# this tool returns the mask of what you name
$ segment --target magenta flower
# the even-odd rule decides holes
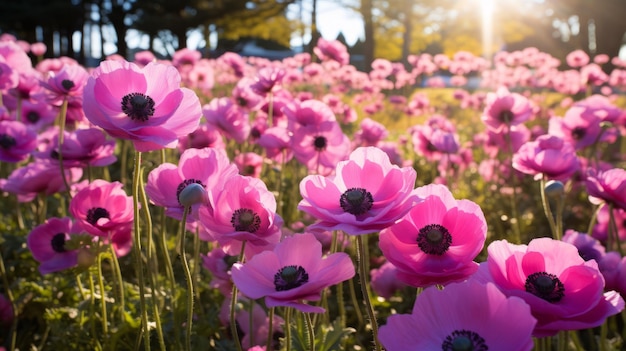
[[[89,77],[89,74],[84,67],[78,64],[66,64],[60,71],[54,72],[50,72],[46,81],[41,81],[40,84],[45,89],[48,100],[56,104],[60,104],[63,99],[82,101],[83,95],[83,90]]]
[[[149,173],[145,190],[147,195],[155,205],[165,207],[166,216],[182,220],[184,206],[180,203],[179,198],[182,191],[191,184],[199,184],[207,191],[221,188],[221,184],[227,179],[238,173],[235,165],[231,164],[224,150],[220,149],[206,148],[202,149],[188,149],[182,153],[177,166],[170,163],[163,163]],[[200,204],[191,206],[190,221],[197,218],[197,212]]]
[[[626,170],[619,168],[614,168],[609,170],[597,172],[591,168],[588,172],[586,180],[586,186],[590,201],[595,204],[599,204],[605,202],[621,209],[626,210]]]
[[[406,284],[399,280],[397,275],[398,269],[390,261],[385,261],[379,268],[370,270],[370,275],[371,279],[370,281],[372,289],[377,295],[386,299],[390,299],[396,291],[407,286]]]
[[[520,124],[529,119],[532,113],[532,109],[529,100],[520,94],[514,93],[510,93],[507,88],[501,87],[494,93],[488,93],[485,102],[486,106],[481,117],[482,121],[491,129],[497,132],[503,132],[507,131],[509,127]]]
[[[130,231],[133,223],[133,201],[132,197],[127,195],[123,188],[123,184],[119,182],[109,182],[99,179],[98,178],[77,192],[71,200],[69,206],[69,210],[72,215],[82,226],[84,230],[93,235],[105,238],[110,238],[119,232]]]
[[[406,214],[420,200],[414,191],[416,173],[414,169],[409,167],[402,168],[392,165],[386,153],[375,147],[360,147],[351,153],[348,160],[339,162],[336,168],[336,175],[332,177],[325,177],[318,175],[309,175],[300,182],[300,192],[303,198],[298,205],[298,209],[309,214],[318,220],[310,229],[335,230],[342,230],[351,235],[358,235],[379,231],[389,226]]]
[[[319,174],[329,175],[336,166],[338,162],[345,159],[350,151],[350,139],[343,132],[339,124],[335,121],[325,121],[315,125],[304,126],[297,129],[293,136],[292,145],[294,156],[299,162],[305,165],[309,171]]]
[[[269,331],[270,320],[267,313],[261,305],[254,301],[241,296],[237,301],[238,304],[242,304],[245,308],[237,309],[235,318],[237,325],[240,329],[241,345],[248,351],[266,351],[267,340]],[[274,315],[272,322],[272,340],[271,344],[273,347],[269,350],[275,350],[280,348],[280,338],[284,336],[283,328],[284,320],[280,316]],[[229,295],[222,304],[219,314],[219,318],[224,326],[229,326],[231,297]],[[253,329],[250,329],[251,325]]]
[[[157,63],[150,63],[142,68],[129,61],[104,61],[93,72],[84,89],[84,111],[90,122],[102,128],[114,137],[131,140],[136,150],[142,152],[176,147],[179,138],[192,132],[197,128],[202,115],[201,106],[198,98],[192,90],[180,87],[181,77],[175,67]]]
[[[220,149],[225,149],[225,144],[221,133],[215,126],[207,123],[202,123],[195,131],[185,136],[180,137],[179,140],[178,148],[181,153],[185,150],[191,148],[202,149],[208,147]]]
[[[615,140],[618,131],[614,128],[605,129],[601,127],[603,112],[583,106],[573,106],[566,111],[564,117],[554,117],[550,118],[549,123],[548,133],[562,138],[573,145],[577,151],[598,142],[611,142]]]
[[[450,284],[440,291],[435,287],[426,288],[417,298],[411,314],[396,314],[388,317],[386,324],[379,329],[379,339],[387,351],[405,351],[410,344],[410,349],[419,350],[489,350],[530,351],[533,347],[532,332],[536,322],[530,312],[529,306],[522,300],[516,297],[507,297],[492,284],[484,285],[474,281]]]
[[[64,142],[60,151],[58,144],[58,128],[55,127],[51,130],[49,143],[33,154],[36,157],[49,160],[57,163],[59,159],[59,150],[62,156],[64,167],[78,167],[85,168],[89,166],[103,167],[113,164],[118,158],[114,155],[115,147],[115,140],[111,139],[107,140],[106,136],[100,128],[80,129],[71,132],[65,131],[64,136]]]
[[[592,231],[592,236],[602,242],[606,243],[609,233],[610,218],[611,214],[609,212],[609,205],[603,204],[599,210],[597,216],[597,222]],[[617,226],[618,237],[620,238],[622,244],[626,242],[626,210],[619,208],[613,208],[613,215],[615,219],[615,223]]]
[[[571,52],[566,56],[566,61],[569,66],[574,68],[578,68],[586,65],[589,63],[590,59],[587,53],[582,50],[575,50]]]
[[[63,191],[67,190],[61,176],[61,170],[58,162],[52,162],[44,160],[36,160],[28,164],[13,171],[7,179],[0,179],[0,189],[18,196],[18,201],[23,202],[30,202],[39,194],[51,195]],[[66,179],[70,185],[78,181],[83,175],[82,169],[73,167],[65,170],[65,175]]]
[[[579,253],[582,258],[586,261],[593,259],[597,262],[600,262],[602,258],[606,253],[606,249],[600,242],[600,241],[589,235],[585,233],[582,233],[568,228],[565,232],[561,240],[565,242],[569,243],[573,245],[577,248]]]
[[[204,268],[208,270],[211,274],[209,285],[212,288],[217,289],[226,296],[230,295],[232,291],[232,285],[230,273],[231,267],[237,260],[237,256],[227,255],[220,247],[216,247],[205,255],[202,255],[202,264]]]
[[[551,336],[562,330],[575,330],[596,327],[604,323],[607,317],[618,313],[624,309],[624,301],[616,291],[604,292],[605,282],[595,260],[585,261],[579,254],[577,249],[574,245],[549,238],[532,239],[528,245],[512,245],[505,240],[493,241],[488,248],[488,258],[477,274],[477,279],[494,282],[505,295],[521,297],[530,305],[532,313],[538,322],[533,334],[538,337]]]
[[[354,134],[355,144],[361,146],[376,146],[385,139],[388,135],[388,131],[384,125],[369,118],[366,118],[361,121],[360,129]]]
[[[336,121],[336,117],[331,108],[324,102],[317,100],[306,100],[301,102],[295,101],[292,103],[285,106],[281,111],[287,116],[289,123],[289,129],[292,131],[297,131],[300,127],[311,126],[315,126],[327,121]]]
[[[280,127],[272,127],[265,130],[265,131],[257,141],[257,145],[261,146],[265,151],[266,157],[275,161],[276,162],[283,164],[287,162],[293,158],[293,151],[291,147],[291,133],[286,128]]]
[[[343,65],[349,64],[349,54],[346,47],[340,42],[336,40],[329,41],[322,38],[320,38],[317,43],[315,49],[314,47],[314,52],[321,61],[335,61]]]
[[[222,188],[210,190],[208,205],[199,208],[199,220],[205,231],[200,233],[200,238],[207,241],[216,240],[222,247],[225,252],[231,255],[239,255],[242,241],[246,241],[246,253],[248,257],[266,247],[275,245],[280,239],[283,220],[276,212],[276,200],[274,196],[260,179],[243,176],[236,174],[225,180]]]
[[[12,305],[9,299],[2,294],[0,294],[0,325],[8,327],[13,321],[14,317],[14,313]]]
[[[523,173],[531,175],[537,180],[543,178],[553,180],[559,180],[563,181],[571,178],[574,173],[580,169],[580,162],[571,144],[567,143],[559,137],[551,135],[543,135],[532,141],[523,144],[513,156],[512,167]]]
[[[322,291],[326,288],[352,278],[355,274],[354,266],[349,256],[341,252],[322,257],[322,244],[312,234],[295,234],[294,236],[286,238],[275,247],[273,251],[265,251],[258,254],[244,264],[235,263],[231,271],[233,282],[244,295],[252,299],[257,299],[265,297],[265,302],[268,307],[282,306],[295,308],[303,312],[323,313],[325,309],[321,307],[308,305],[304,301],[320,301]]]
[[[252,152],[245,152],[247,153],[242,153],[234,157],[233,161],[237,167],[241,175],[248,176],[256,178],[260,178],[264,160],[262,156],[256,153]]]
[[[73,234],[79,234],[83,231],[77,223],[73,223],[69,217],[63,218],[50,218],[44,223],[34,228],[29,234],[27,238],[27,243],[34,259],[40,263],[39,270],[41,274],[47,274],[75,267],[78,263],[78,249],[69,249],[66,244]]]
[[[25,125],[21,122],[16,121],[0,120],[0,161],[12,163],[17,163],[26,160],[35,149],[37,145],[37,133]]]
[[[36,101],[26,100],[22,102],[21,116],[16,116],[16,119],[29,126],[34,130],[40,131],[45,127],[54,123],[59,109],[44,101]]]
[[[254,82],[250,86],[251,90],[257,94],[263,96],[274,91],[279,88],[283,78],[287,72],[284,69],[276,67],[264,67],[257,72]]]
[[[413,206],[409,212],[398,222],[380,232],[379,245],[385,257],[398,268],[398,278],[409,285],[423,287],[435,284],[445,284],[466,279],[478,269],[478,264],[473,261],[483,247],[486,239],[487,225],[485,218],[479,206],[468,200],[456,200],[445,185],[432,184],[416,189],[416,193],[423,201]]]
[[[249,136],[251,128],[247,112],[238,107],[231,99],[225,97],[212,99],[209,104],[205,104],[202,108],[203,115],[206,119],[207,123],[216,127],[222,132],[224,137],[234,139],[239,143],[243,143]]]

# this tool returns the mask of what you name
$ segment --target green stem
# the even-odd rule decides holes
[[[286,307],[284,322],[285,342],[285,349],[286,351],[290,351],[291,349],[291,320],[292,308],[290,307]]]
[[[186,237],[186,221],[190,208],[189,206],[185,206],[183,214],[180,239],[180,251],[181,261],[187,285],[187,319],[186,324],[185,347],[187,351],[191,351],[191,339],[193,315],[194,290],[192,277],[186,257],[185,241]]]
[[[118,302],[117,307],[121,309],[120,312],[120,318],[121,326],[124,322],[125,308],[125,299],[124,295],[125,293],[124,284],[118,259],[114,249],[113,245],[109,245],[109,249],[111,257],[110,258],[117,283],[119,298]]]
[[[158,296],[157,291],[161,290],[157,287],[158,281],[158,263],[155,254],[154,256],[153,233],[153,229],[151,216],[143,179],[141,176],[139,180],[140,185],[139,191],[141,202],[141,209],[145,217],[145,224],[147,235],[147,245],[146,252],[150,275],[148,275],[150,287],[152,291],[151,298],[151,305],[153,312],[159,344],[162,351],[166,350],[159,310],[158,301]]]
[[[275,308],[271,307],[270,309],[269,307],[269,313],[268,320],[269,318],[268,334],[266,344],[266,350],[273,350],[273,324]]]
[[[238,291],[237,287],[233,282],[231,299],[230,312],[230,327],[233,340],[236,346],[238,351],[243,351],[242,346],[239,337],[237,329],[236,320],[236,315],[237,297]],[[241,251],[238,258],[238,262],[243,263],[244,259],[245,247],[246,242],[244,241],[242,244]]]
[[[542,204],[543,209],[549,224],[553,238],[558,239],[558,235],[556,226],[549,202],[546,195],[545,188],[546,182],[544,177],[540,181],[540,189]]]
[[[66,117],[68,105],[68,101],[66,97],[62,102],[59,118],[59,125],[58,148],[58,156],[61,175],[65,188],[68,198],[70,199],[72,198],[69,183],[67,179],[63,162],[63,152],[62,148],[64,141],[64,137]],[[71,172],[70,175],[71,178]]]
[[[102,273],[102,253],[99,253],[97,259],[97,279],[100,291],[100,301],[102,325],[102,329],[105,339],[105,344],[108,337],[108,326],[107,309],[106,305],[104,281]]]
[[[141,152],[135,150],[135,157],[132,188],[134,211],[134,250],[135,262],[137,273],[139,289],[143,339],[144,339],[144,347],[146,351],[150,351],[150,332],[148,322],[148,313],[145,298],[145,283],[143,269],[143,264],[141,242],[140,210],[139,205],[139,191],[141,175]],[[122,174],[124,173],[122,169]]]
[[[310,313],[302,312],[306,326],[308,333],[308,338],[309,350],[314,351],[315,349],[315,341],[314,330],[312,322],[310,317]]]
[[[368,256],[365,250],[363,235],[356,235],[357,247],[357,258],[359,262],[359,277],[364,301],[365,301],[366,308],[371,325],[374,345],[377,351],[381,351],[382,349],[378,339],[378,325],[373,307],[371,303],[369,291],[369,284],[367,279],[368,269],[367,258]]]
[[[609,221],[607,237],[609,238],[613,237],[613,241],[618,251],[623,258],[624,255],[623,249],[620,241],[619,232],[616,221],[614,211],[614,206],[612,203],[608,205],[609,207]],[[607,244],[609,251],[612,248]]]
[[[159,234],[161,250],[161,255],[165,261],[166,273],[169,284],[169,307],[172,314],[172,319],[174,327],[174,333],[175,337],[176,349],[181,349],[180,340],[181,342],[180,333],[180,325],[176,311],[176,284],[174,276],[174,272],[168,246],[166,234],[166,219],[164,209],[160,207],[160,216],[161,230]]]
[[[89,282],[90,294],[90,314],[91,318],[89,319],[90,321],[90,325],[92,337],[94,340],[98,340],[96,338],[97,333],[96,335],[95,316],[95,287],[92,275],[90,270],[88,273]]]

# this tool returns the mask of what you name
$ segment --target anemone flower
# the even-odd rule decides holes
[[[530,241],[528,245],[513,245],[504,240],[493,241],[488,248],[488,257],[474,277],[484,282],[494,282],[505,295],[520,297],[530,305],[533,316],[538,320],[533,335],[537,337],[551,336],[562,330],[576,330],[597,327],[604,323],[607,318],[618,313],[624,309],[624,301],[616,291],[604,292],[605,282],[595,260],[584,261],[575,245],[549,238],[538,238]]]
[[[513,156],[513,168],[525,174],[533,175],[536,180],[543,178],[551,180],[559,180],[563,181],[571,178],[574,173],[580,169],[580,162],[572,146],[559,137],[552,135],[543,135],[532,141],[523,144]]]
[[[104,238],[111,238],[113,234],[122,231],[130,231],[133,223],[133,201],[132,197],[127,195],[123,188],[123,184],[119,182],[109,182],[101,179],[98,178],[78,191],[71,200],[69,206],[69,210],[76,221],[80,223],[85,231],[93,235]]]
[[[330,60],[338,62],[340,64],[345,65],[349,63],[349,54],[346,47],[340,42],[336,40],[327,40],[320,38],[316,44],[314,48],[314,52],[320,60],[325,61],[330,61]]]
[[[509,127],[523,123],[531,117],[532,113],[532,109],[529,100],[520,94],[510,92],[507,88],[501,87],[494,93],[488,93],[485,102],[486,106],[484,110],[481,118],[488,128],[498,132],[507,132]]]
[[[338,162],[343,160],[347,157],[350,150],[350,140],[343,132],[339,124],[335,121],[325,121],[315,125],[310,125],[305,127],[301,127],[294,133],[292,141],[292,148],[294,156],[299,162],[305,165],[312,172],[319,174],[329,175],[336,166]]]
[[[45,90],[48,100],[58,105],[63,99],[74,100],[82,100],[83,96],[83,90],[89,77],[89,74],[85,68],[78,64],[65,64],[62,69],[56,72],[50,72],[46,80],[40,82],[41,85]]]
[[[99,128],[80,129],[73,131],[64,131],[64,141],[60,151],[59,149],[57,136],[59,131],[57,127],[52,127],[50,133],[49,143],[33,154],[36,158],[47,159],[53,162],[58,162],[61,150],[63,163],[65,167],[78,167],[85,168],[89,166],[101,167],[113,164],[118,158],[114,155],[115,147],[115,140],[107,139],[105,133]]]
[[[537,320],[531,315],[529,306],[520,298],[506,296],[493,284],[482,284],[475,281],[461,283],[453,283],[440,290],[435,287],[426,288],[416,299],[411,314],[394,314],[389,316],[386,324],[380,328],[379,339],[387,351],[404,351],[408,348],[416,350],[441,350],[445,351],[466,350],[484,351],[489,350],[528,351],[533,348],[532,332]]]
[[[249,136],[251,128],[249,121],[249,117],[247,112],[240,108],[229,98],[224,97],[222,98],[214,98],[207,104],[202,107],[202,111],[207,123],[217,127],[222,133],[224,137],[234,139],[239,143],[243,143]]]
[[[10,326],[14,319],[14,312],[13,307],[11,301],[2,294],[0,294],[0,325],[8,327]]]
[[[593,259],[597,262],[600,262],[602,258],[606,253],[606,249],[600,242],[600,241],[589,235],[585,233],[582,233],[568,228],[565,232],[561,240],[565,242],[573,244],[577,248],[579,253],[582,258],[586,261]]]
[[[298,209],[307,213],[319,221],[311,225],[309,229],[334,230],[342,230],[351,235],[359,235],[379,231],[391,225],[403,216],[419,201],[419,197],[414,193],[414,187],[416,176],[415,170],[410,167],[401,168],[391,163],[386,153],[378,148],[374,147],[363,147],[355,149],[346,161],[342,161],[337,164],[335,177],[326,177],[319,175],[309,175],[300,182],[300,192],[303,198],[298,205]]]
[[[558,136],[574,146],[576,150],[579,150],[599,142],[613,142],[616,138],[618,129],[612,128],[607,129],[602,127],[604,112],[584,105],[576,105],[566,110],[564,117],[554,117],[550,118],[548,132],[549,134]]]
[[[388,136],[388,131],[384,125],[369,118],[366,118],[361,121],[360,128],[354,135],[355,143],[360,146],[376,146]]]
[[[586,186],[590,201],[595,204],[606,203],[611,204],[620,209],[626,210],[626,170],[619,168],[615,168],[604,171],[589,170],[586,180]]]
[[[418,287],[423,287],[435,284],[445,285],[449,283],[466,279],[478,269],[478,264],[473,260],[482,249],[486,239],[487,225],[485,218],[479,206],[468,200],[456,200],[446,186],[437,184],[432,184],[416,189],[416,193],[423,201],[413,206],[403,218],[388,228],[381,231],[379,245],[385,257],[398,268],[398,278],[407,284]]]
[[[276,212],[276,198],[267,188],[264,182],[257,178],[248,177],[237,174],[225,180],[222,187],[208,193],[208,201],[206,205],[199,208],[199,221],[204,231],[199,234],[201,239],[209,241],[216,240],[228,254],[236,256],[240,254],[242,243],[246,241],[246,258],[264,249],[273,247],[280,239],[283,220]]]
[[[0,189],[9,193],[17,195],[19,202],[30,202],[39,194],[51,195],[59,192],[68,190],[65,185],[60,168],[59,163],[36,159],[35,161],[28,164],[13,171],[7,179],[0,179]],[[81,168],[72,167],[64,170],[64,174],[67,181],[70,185],[76,182],[81,178],[83,173]]]
[[[78,262],[78,249],[69,249],[66,244],[73,234],[79,234],[83,231],[78,224],[73,222],[68,216],[63,218],[50,218],[44,223],[35,227],[29,234],[27,238],[27,244],[32,254],[34,259],[40,263],[39,270],[41,274],[47,274],[64,270],[77,266]]]
[[[201,106],[198,98],[192,90],[180,87],[181,76],[174,66],[152,62],[142,68],[131,62],[106,60],[102,62],[93,72],[84,89],[83,109],[90,122],[102,128],[113,137],[131,140],[136,150],[142,152],[176,147],[179,138],[192,132],[197,128],[202,115]]]
[[[4,162],[17,163],[26,160],[35,149],[37,145],[37,133],[21,122],[17,121],[0,120],[0,161]]]
[[[177,166],[170,163],[163,163],[149,173],[145,191],[152,203],[165,208],[165,215],[182,221],[184,208],[179,199],[182,191],[191,184],[200,184],[205,191],[221,188],[222,182],[238,173],[235,165],[231,164],[224,150],[211,148],[187,149],[181,155]],[[197,215],[200,204],[193,204],[191,208],[189,220],[191,222],[197,219]]]
[[[308,305],[304,301],[320,301],[322,291],[326,288],[352,278],[355,274],[354,266],[349,256],[341,252],[322,257],[322,244],[311,233],[305,233],[287,237],[275,247],[273,251],[264,251],[256,255],[244,264],[235,263],[231,271],[233,282],[244,295],[252,299],[265,298],[265,302],[268,307],[282,306],[295,308],[303,312],[323,313],[325,309],[321,307]]]

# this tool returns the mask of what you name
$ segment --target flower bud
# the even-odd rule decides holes
[[[564,193],[564,186],[562,182],[557,180],[551,180],[546,183],[544,190],[547,196],[562,196]]]
[[[193,206],[192,205],[204,202],[206,198],[207,193],[203,186],[197,183],[191,183],[184,188],[180,193],[178,197],[179,203],[185,207]]]

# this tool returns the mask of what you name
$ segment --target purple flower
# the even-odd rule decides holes
[[[460,283],[453,283],[440,290],[435,287],[426,288],[417,298],[411,314],[396,314],[389,316],[385,325],[380,328],[379,339],[387,351],[403,351],[408,349],[421,350],[489,350],[530,351],[533,347],[532,332],[537,320],[531,315],[529,307],[523,300],[516,297],[507,297],[493,284],[484,285],[474,281]]]
[[[605,171],[596,171],[592,169],[589,170],[586,180],[586,186],[590,201],[595,204],[599,204],[605,202],[621,209],[626,210],[626,170],[619,168],[615,168]]]
[[[34,259],[40,263],[39,270],[41,274],[47,274],[75,267],[78,263],[78,248],[68,248],[65,243],[71,239],[71,234],[80,234],[82,231],[79,225],[73,223],[69,217],[63,218],[50,218],[44,223],[34,228],[29,234],[27,238],[28,249],[30,249]]]
[[[342,230],[351,235],[358,235],[379,231],[391,225],[409,211],[412,206],[420,200],[414,192],[416,173],[414,169],[409,167],[402,168],[392,165],[386,153],[375,147],[361,147],[352,152],[348,160],[339,162],[336,168],[336,175],[332,177],[324,177],[320,175],[309,175],[300,182],[300,192],[303,198],[298,205],[298,209],[309,214],[318,220],[310,229],[334,230]]]
[[[324,313],[325,309],[321,307],[308,305],[304,301],[320,301],[322,291],[326,288],[351,278],[355,275],[354,265],[347,254],[341,252],[322,257],[322,244],[311,233],[294,235],[286,238],[275,247],[273,251],[264,251],[256,255],[244,264],[237,263],[233,266],[231,274],[234,283],[243,294],[252,299],[257,299],[265,297],[265,302],[268,307],[284,306],[294,308],[304,312]]]
[[[21,122],[15,121],[0,120],[0,161],[4,162],[17,163],[26,160],[35,149],[37,145],[37,135],[35,131],[29,128]]]
[[[551,135],[544,135],[539,137],[534,141],[528,142],[521,146],[517,152],[513,155],[513,168],[525,174],[533,175],[536,180],[543,178],[554,180],[566,180],[571,177],[574,173],[580,169],[580,162],[572,146],[559,137]]]

